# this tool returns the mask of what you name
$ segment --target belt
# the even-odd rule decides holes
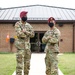
[[[19,39],[23,39],[24,41],[25,37],[18,37]]]

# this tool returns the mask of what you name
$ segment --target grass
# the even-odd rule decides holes
[[[68,53],[64,54],[60,56],[59,57],[59,67],[62,71],[64,74],[65,75],[75,75],[75,53]]]
[[[15,58],[16,55],[12,53],[0,53],[0,75],[13,75],[11,74],[15,71],[16,67],[16,56]],[[59,66],[60,70],[65,74],[63,75],[75,75],[75,52],[74,54],[72,53],[66,53],[64,54],[59,56]]]
[[[16,64],[16,60],[15,57],[16,59],[15,54],[9,53],[3,53],[5,54],[1,53],[0,54],[0,75],[12,75],[13,71],[14,72]]]

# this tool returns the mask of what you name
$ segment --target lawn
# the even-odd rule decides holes
[[[0,75],[13,75],[11,74],[15,71],[16,67],[16,56],[15,58],[16,55],[12,53],[6,53],[8,54],[4,53],[0,53]],[[72,53],[66,53],[62,55],[61,55],[57,58],[59,58],[59,66],[60,70],[65,74],[63,75],[75,75],[75,52],[74,54]]]
[[[14,72],[16,64],[16,60],[15,57],[16,59],[15,54],[10,54],[6,53],[8,54],[0,54],[0,75],[12,75],[13,71]]]
[[[62,71],[64,74],[65,75],[75,75],[75,53],[68,53],[64,54],[60,56],[59,57],[59,67]]]

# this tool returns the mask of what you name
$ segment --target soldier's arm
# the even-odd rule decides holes
[[[48,32],[46,32],[43,37],[42,40],[43,43],[47,43],[49,39]]]
[[[52,37],[51,36],[48,42],[53,43],[58,43],[60,38],[60,31],[57,31],[57,33],[56,31]]]
[[[30,26],[28,31],[27,29],[25,32],[26,35],[30,37],[34,37],[34,31],[32,26]]]
[[[26,37],[26,36],[22,30],[18,22],[15,24],[15,30],[17,34],[18,37]]]

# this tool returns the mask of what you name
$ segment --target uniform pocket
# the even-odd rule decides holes
[[[30,50],[30,43],[29,42],[25,42],[25,48],[26,50]]]
[[[19,40],[16,40],[15,43],[15,47],[18,49],[24,49],[25,45],[23,41]]]

